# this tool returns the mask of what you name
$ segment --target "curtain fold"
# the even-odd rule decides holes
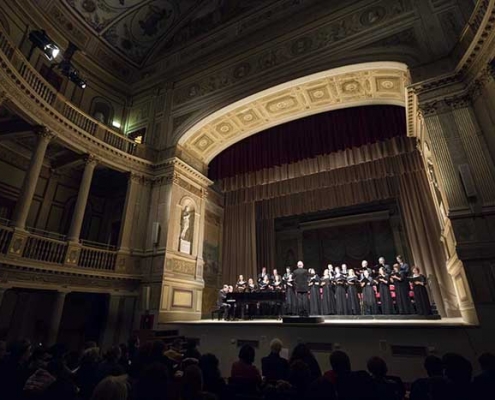
[[[357,148],[395,137],[406,137],[406,114],[403,107],[386,105],[346,108],[313,115],[273,127],[243,140],[228,148],[218,155],[209,165],[209,176],[212,180],[216,180],[266,169],[276,166],[291,164],[304,160],[313,158],[318,155],[336,153],[346,149]]]
[[[268,271],[272,271],[275,267],[275,227],[273,218],[269,218],[267,219],[257,219],[256,224],[257,232],[256,236],[257,262],[258,268],[266,267]]]
[[[238,275],[243,274],[245,278],[256,276],[257,272],[256,259],[256,231],[255,208],[255,202],[225,206],[224,217],[224,235],[222,249],[222,263],[224,283],[233,284],[237,281]]]
[[[424,171],[417,171],[398,177],[399,185],[399,198],[412,256],[417,266],[421,268],[426,275],[433,275],[439,284],[440,293],[433,292],[435,302],[443,314],[449,316],[454,316],[458,309],[456,295],[452,280],[446,269],[446,256],[441,246],[440,238],[441,236],[440,227],[433,202],[431,198],[429,186]]]
[[[401,137],[397,137],[378,142],[344,150],[329,154],[321,155],[306,159],[297,162],[284,164],[262,169],[256,171],[225,178],[218,182],[222,191],[227,192],[250,188],[263,185],[275,184],[284,185],[283,182],[287,180],[291,180],[299,178],[304,179],[308,176],[323,172],[327,172],[335,170],[368,163],[384,161],[388,158],[397,156],[408,153],[414,153],[416,149],[416,143],[413,138]]]

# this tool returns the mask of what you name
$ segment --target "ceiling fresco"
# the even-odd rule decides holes
[[[70,11],[105,42],[114,49],[131,61],[139,65],[144,63],[152,53],[157,54],[171,51],[209,32],[219,26],[240,15],[257,7],[272,3],[265,0],[62,0]]]

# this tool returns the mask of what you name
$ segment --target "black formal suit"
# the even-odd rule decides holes
[[[293,277],[297,296],[298,314],[303,315],[308,315],[308,290],[309,292],[308,282],[309,274],[307,269],[303,268],[296,268],[293,273]]]

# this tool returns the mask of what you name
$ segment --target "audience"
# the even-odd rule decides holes
[[[270,344],[270,354],[262,359],[262,374],[267,382],[275,382],[279,380],[287,380],[288,377],[289,365],[288,361],[280,356],[280,353],[282,349],[282,342],[278,339],[273,339]]]
[[[175,340],[169,347],[162,341],[151,341],[140,345],[138,340],[133,341],[133,352],[126,344],[111,347],[102,359],[97,344],[93,342],[85,343],[81,353],[67,350],[64,346],[56,345],[48,349],[37,347],[31,350],[31,343],[26,340],[18,340],[8,345],[0,341],[0,398],[8,400],[226,400],[234,399],[271,400],[325,399],[334,400],[400,400],[408,398],[412,400],[443,400],[492,399],[495,392],[495,356],[490,353],[483,353],[478,360],[482,372],[473,379],[473,369],[471,363],[460,354],[448,353],[441,358],[434,356],[425,357],[424,366],[427,377],[415,380],[412,384],[410,394],[406,395],[405,387],[400,378],[389,375],[386,361],[379,357],[371,357],[367,363],[367,371],[352,369],[350,357],[344,352],[337,350],[330,354],[331,369],[322,375],[317,361],[308,346],[299,343],[293,350],[290,362],[281,357],[282,341],[274,338],[270,343],[270,353],[261,360],[263,378],[254,364],[256,350],[249,345],[243,345],[239,351],[238,360],[232,364],[230,377],[227,384],[220,372],[218,358],[210,353],[201,355],[197,348],[196,341],[180,342]]]

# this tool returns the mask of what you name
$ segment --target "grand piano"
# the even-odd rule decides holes
[[[263,291],[261,292],[239,292],[227,293],[226,302],[235,307],[236,311],[235,310],[236,317],[244,318],[247,312],[248,317],[253,318],[256,316],[273,317],[281,318],[283,307],[285,300],[285,292],[281,291]]]

